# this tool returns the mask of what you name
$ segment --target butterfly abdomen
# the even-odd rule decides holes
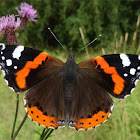
[[[65,88],[63,89],[64,93],[64,107],[65,121],[68,122],[69,122],[69,120],[71,113],[71,107],[74,97],[74,84],[72,83],[65,83],[65,87],[64,85]]]

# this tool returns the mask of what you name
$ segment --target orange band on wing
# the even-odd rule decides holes
[[[35,106],[34,106],[30,108],[28,106],[26,107],[27,111],[29,117],[30,116],[31,119],[36,122],[40,125],[42,125],[47,128],[50,127],[55,128],[55,129],[61,126],[63,126],[63,124],[60,124],[56,123],[60,120],[58,119],[57,119],[54,117],[44,115],[42,111],[40,110]]]
[[[110,112],[105,113],[104,111],[99,111],[98,113],[93,115],[91,118],[82,119],[75,121],[78,123],[75,125],[71,125],[69,126],[74,127],[78,130],[78,129],[82,129],[87,130],[91,128],[94,128],[99,125],[106,121],[108,119]]]
[[[97,65],[97,66],[100,65],[100,68],[104,70],[105,73],[110,74],[114,83],[114,92],[113,90],[114,93],[119,95],[120,93],[121,95],[121,91],[122,92],[124,88],[124,84],[125,80],[120,76],[116,70],[116,68],[111,66],[109,66],[109,65],[105,60],[103,57],[96,57],[95,60],[93,61],[94,65],[96,63],[94,62],[96,59]]]
[[[48,56],[47,62],[50,58],[49,59],[48,54],[44,52],[40,53],[33,61],[27,61],[27,62],[23,69],[22,69],[15,74],[16,76],[16,82],[19,87],[20,88],[22,89],[26,88],[26,78],[29,74],[31,70],[31,69],[35,69],[40,65],[41,65],[43,61],[45,61]]]

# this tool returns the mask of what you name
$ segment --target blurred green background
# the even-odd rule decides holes
[[[38,18],[38,22],[28,22],[25,32],[17,31],[16,34],[20,44],[46,51],[64,61],[66,61],[67,55],[66,53],[50,33],[47,28],[50,27],[63,45],[70,51],[76,52],[84,46],[89,43],[100,34],[103,35],[98,40],[76,56],[77,62],[100,55],[115,53],[125,53],[140,54],[140,1],[129,0],[125,1],[121,0],[107,0],[109,1],[94,0],[31,0],[24,1],[18,0],[0,0],[0,17],[10,14],[17,14],[15,8],[19,6],[21,2],[26,2],[32,5],[37,10]],[[71,129],[67,126],[54,131],[49,139],[52,140],[86,140],[84,139],[93,140],[140,140],[140,82],[133,94],[124,100],[117,100],[113,98],[115,105],[113,112],[109,120],[101,126],[100,126],[95,129],[84,132],[85,131],[78,131]],[[16,94],[8,88],[1,73],[0,78],[0,106],[1,110],[0,117],[0,140],[8,140],[11,134],[16,104]],[[39,134],[44,128],[38,126],[29,119],[28,119],[18,135],[17,140],[39,140]],[[20,95],[20,104],[18,118],[18,124],[20,123],[25,113],[23,102],[24,93]],[[0,42],[6,43],[5,37],[0,36]]]

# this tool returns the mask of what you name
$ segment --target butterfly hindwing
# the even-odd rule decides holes
[[[11,45],[7,45],[1,44],[0,47],[0,62],[1,70],[3,71],[5,80],[7,81],[9,87],[13,88],[16,92],[21,92],[26,90],[30,88],[38,83],[48,76],[57,71],[63,64],[63,62],[56,58],[52,56],[47,53],[34,49],[22,46]]]
[[[113,102],[106,91],[100,87],[90,76],[85,73],[81,71],[76,83],[75,88],[73,103],[71,107],[72,109],[70,121],[69,123],[70,127],[74,127],[77,130],[84,129],[82,130],[87,130],[93,128],[94,128],[99,125],[106,121],[110,115],[112,111],[113,106]]]
[[[64,116],[64,100],[62,80],[61,71],[58,71],[58,72],[50,76],[46,79],[42,81],[36,85],[28,91],[24,98],[25,104],[25,108],[29,117],[40,125],[42,125],[47,128],[51,128],[50,127],[55,129],[57,128],[65,125]]]
[[[87,60],[80,63],[79,62],[79,66],[83,71],[88,72],[89,70],[89,75],[95,79],[96,83],[97,83],[103,88],[115,97],[118,98],[123,98],[131,94],[136,85],[137,81],[139,80],[140,72],[140,57],[139,55],[121,54],[114,54],[110,55],[105,55],[100,57],[96,57],[92,59]]]

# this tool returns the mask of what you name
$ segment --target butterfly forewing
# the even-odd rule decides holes
[[[113,54],[111,55],[105,55],[100,57],[96,57],[92,59],[87,60],[80,63],[79,62],[79,67],[84,71],[90,75],[90,77],[93,77],[98,84],[107,91],[115,97],[118,98],[123,98],[129,95],[130,95],[135,87],[140,75],[140,57],[139,55],[121,54]]]
[[[63,62],[56,58],[52,56],[47,53],[34,49],[22,46],[10,45],[6,45],[2,44],[1,46],[0,44],[0,60],[1,70],[3,71],[5,80],[7,81],[9,87],[13,88],[16,92],[21,92],[26,90],[30,88],[38,83],[50,75],[51,75],[57,71],[63,64]]]

